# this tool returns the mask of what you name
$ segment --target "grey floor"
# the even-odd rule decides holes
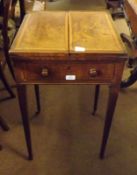
[[[30,161],[26,160],[27,154],[22,125],[18,104],[17,98],[1,103],[0,104],[0,114],[4,116],[10,127],[10,131],[6,132],[0,131],[0,142],[3,146],[3,150],[0,153],[0,175],[137,175],[137,110],[136,106],[137,102],[137,84],[135,84],[127,89],[120,91],[119,97],[116,108],[112,127],[106,152],[106,157],[103,161],[99,159],[99,152],[103,129],[108,95],[108,89],[106,86],[102,86],[97,114],[96,116],[91,116],[94,92],[95,87],[90,85],[72,86],[55,86],[51,85],[45,86],[40,86],[42,110],[40,114],[37,117],[33,116],[35,112],[35,102],[33,85],[28,87],[28,92],[29,112],[32,135],[32,139],[34,156],[34,160]],[[100,0],[96,1],[86,0],[82,1],[78,0],[56,0],[55,2],[47,4],[47,9],[54,10],[88,10],[105,8],[104,1]],[[124,32],[128,33],[128,29],[124,20],[120,19],[115,21],[118,32]],[[0,91],[1,97],[6,95],[6,92]],[[9,79],[13,85],[14,83],[9,76]],[[14,87],[14,91],[16,94],[16,90]]]

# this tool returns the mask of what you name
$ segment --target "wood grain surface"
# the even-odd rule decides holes
[[[17,52],[30,53],[49,52],[53,53],[58,53],[62,52],[63,53],[68,52],[68,32],[67,13],[65,12],[35,12],[37,13],[33,13],[26,15],[26,16],[15,39],[11,48],[10,52]]]
[[[125,49],[121,40],[114,28],[112,20],[108,12],[104,11],[96,11],[88,12],[84,11],[66,12],[51,12],[45,11],[47,12],[40,12],[32,13],[26,16],[14,41],[10,50],[10,54],[27,55],[29,54],[34,56],[43,55],[43,56],[50,55],[66,54],[75,53],[81,54],[85,53],[105,54],[103,53],[110,54],[121,54],[125,53]]]
[[[120,53],[124,52],[123,45],[121,42],[121,40],[117,34],[113,25],[112,19],[111,18],[109,14],[105,11],[94,11],[90,12],[73,12],[69,13],[69,19],[70,23],[69,27],[70,33],[70,52],[78,52],[77,47],[83,48],[83,52],[94,53]]]

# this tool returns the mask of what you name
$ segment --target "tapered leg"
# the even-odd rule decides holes
[[[3,118],[0,116],[0,126],[4,131],[8,131],[9,129],[9,127]]]
[[[9,127],[3,118],[0,116],[0,125],[3,130],[4,131],[8,131],[9,129]],[[2,145],[0,143],[0,152],[2,149]]]
[[[18,85],[17,88],[18,95],[20,108],[22,117],[23,124],[24,130],[26,141],[28,152],[28,159],[31,160],[33,159],[32,148],[31,139],[30,128],[28,115],[27,102],[26,87],[25,85]]]
[[[14,98],[15,96],[11,89],[10,85],[8,83],[2,70],[1,69],[0,67],[0,78],[4,85],[6,89],[9,93],[11,98]]]
[[[110,86],[109,92],[109,96],[107,108],[106,117],[105,122],[103,135],[101,148],[100,151],[100,158],[103,159],[104,157],[106,146],[109,135],[110,130],[112,122],[114,112],[116,104],[117,98],[118,98],[119,86]]]
[[[98,103],[99,94],[100,90],[100,85],[96,85],[95,90],[94,104],[92,115],[95,115],[97,109]]]
[[[41,110],[40,99],[39,85],[34,85],[35,91],[36,100],[37,108],[36,114],[39,114]]]
[[[9,129],[9,127],[3,118],[0,116],[0,126],[4,131],[8,131]],[[2,150],[2,145],[0,143],[0,150]]]

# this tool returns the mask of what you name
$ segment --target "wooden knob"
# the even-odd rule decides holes
[[[43,77],[47,77],[48,75],[48,69],[47,68],[43,68],[41,74]]]
[[[96,77],[97,75],[97,70],[95,68],[91,68],[89,71],[90,76],[92,77]]]

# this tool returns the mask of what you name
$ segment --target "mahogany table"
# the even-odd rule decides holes
[[[63,12],[65,11],[57,12],[39,12],[26,15],[21,26],[9,51],[11,60],[13,61],[19,99],[26,139],[29,157],[30,160],[33,159],[32,148],[29,124],[27,108],[26,87],[29,84],[59,84],[57,85],[66,84],[94,84],[98,85],[105,84],[109,86],[109,96],[104,129],[100,153],[100,158],[104,157],[106,145],[108,138],[119,90],[123,69],[126,58],[126,52],[122,42],[114,27],[112,19],[107,11],[83,11]]]

